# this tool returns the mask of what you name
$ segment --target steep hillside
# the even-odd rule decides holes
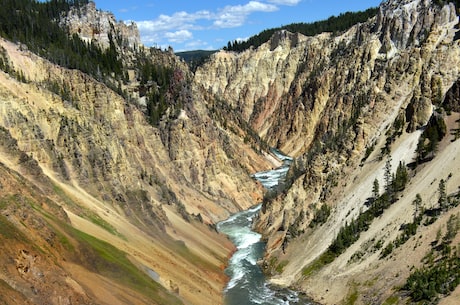
[[[422,0],[404,1],[385,1],[380,7],[377,16],[340,34],[324,33],[313,38],[282,31],[273,36],[271,41],[256,49],[250,49],[239,54],[223,51],[214,55],[211,60],[196,72],[195,79],[204,89],[228,103],[271,145],[277,147],[296,158],[287,183],[279,193],[266,198],[256,226],[268,241],[264,267],[274,283],[299,288],[325,304],[336,304],[342,300],[361,304],[406,301],[408,295],[416,299],[411,290],[399,293],[395,287],[403,286],[409,274],[422,265],[421,259],[432,249],[439,228],[445,227],[450,216],[458,213],[455,196],[459,181],[456,138],[448,134],[457,130],[456,98],[444,101],[445,94],[459,78],[460,65],[457,10],[454,5]],[[426,225],[415,227],[408,242],[402,236],[414,217],[414,201],[418,193],[421,197],[426,214],[418,213]],[[441,179],[446,182],[450,203],[436,219],[432,218],[438,206],[438,189]],[[376,179],[380,187],[374,196],[372,190]],[[458,240],[454,239],[445,239],[452,248]],[[401,171],[395,173],[401,161]],[[446,302],[459,296],[453,295]],[[441,131],[447,135],[442,139]]]
[[[271,145],[296,158],[284,186],[266,195],[256,225],[268,244],[262,266],[274,283],[299,289],[323,304],[392,304],[441,298],[443,304],[455,304],[460,292],[458,287],[460,209],[459,204],[459,100],[460,54],[457,7],[444,1],[414,0],[383,2],[376,17],[340,33],[325,33],[311,37],[285,31],[276,32],[269,42],[241,53],[218,51],[193,74],[173,52],[139,46],[137,27],[117,22],[112,14],[97,10],[94,3],[82,0],[72,10],[66,1],[46,3],[4,0],[9,9],[20,3],[22,9],[11,9],[12,19],[2,10],[2,35],[22,43],[0,39],[0,237],[2,244],[0,283],[0,302],[8,304],[222,304],[222,291],[227,279],[223,271],[234,246],[215,230],[215,222],[262,201],[263,190],[249,174],[278,165],[266,152]],[[49,31],[30,25],[36,14]],[[82,60],[84,54],[93,54],[90,60]],[[51,32],[57,41],[48,39]],[[15,25],[23,21],[24,29]]]
[[[217,233],[213,224],[233,213],[256,204],[262,197],[263,189],[250,178],[250,173],[273,166],[272,160],[255,147],[256,136],[251,136],[244,124],[228,120],[233,132],[226,130],[214,120],[202,92],[191,84],[191,75],[185,64],[169,52],[128,45],[101,45],[118,56],[123,67],[124,80],[114,74],[96,73],[92,75],[54,64],[28,51],[24,45],[0,39],[0,124],[2,139],[0,158],[2,174],[1,204],[2,222],[1,238],[14,241],[2,244],[2,259],[7,267],[1,274],[1,290],[7,292],[2,303],[13,304],[27,300],[35,304],[65,304],[73,302],[92,304],[148,304],[157,303],[222,304],[222,292],[227,279],[223,269],[233,248],[227,238]],[[111,15],[95,10],[91,3],[81,10],[89,14],[87,19],[110,20]],[[100,28],[98,38],[120,35],[120,42],[129,41],[123,31],[104,33],[104,29],[117,30],[109,26]],[[165,71],[162,88],[149,70]],[[65,23],[81,22],[72,11]],[[65,279],[68,289],[56,289]],[[155,89],[162,90],[160,103],[155,98],[160,94]],[[39,261],[33,271],[29,265]],[[151,119],[152,112],[157,114],[155,121]]]
[[[0,257],[3,266],[0,275],[1,289],[0,303],[5,304],[124,304],[183,304],[180,299],[171,295],[167,290],[156,283],[138,266],[139,260],[135,259],[111,245],[84,233],[72,227],[72,222],[62,207],[70,203],[70,199],[42,173],[36,162],[18,149],[15,140],[11,138],[6,130],[1,129],[2,161],[7,154],[10,160],[18,159],[22,162],[16,165],[23,175],[8,168],[2,163],[0,167],[0,177],[1,189],[0,202],[1,212],[0,217],[2,253]],[[30,183],[26,177],[41,181],[39,186]],[[94,217],[98,214],[91,214],[91,210],[85,210],[86,217]],[[98,218],[101,223],[103,218]]]
[[[427,1],[420,4],[427,16],[409,11],[414,5],[411,1],[394,19],[379,13],[378,17],[337,36],[327,33],[312,37],[281,31],[274,35],[270,41],[259,48],[240,53],[224,52],[217,53],[212,60],[197,71],[195,79],[206,90],[226,101],[236,110],[241,112],[243,116],[269,144],[297,156],[307,151],[315,140],[325,142],[336,135],[331,132],[337,131],[361,114],[365,107],[374,106],[373,101],[387,100],[397,102],[405,93],[399,84],[409,84],[408,91],[412,92],[415,86],[421,87],[418,81],[428,82],[425,90],[432,91],[431,74],[446,67],[426,67],[432,57],[438,54],[451,60],[456,59],[443,51],[451,52],[450,45],[455,33],[456,16],[454,7],[446,6],[441,12]],[[454,70],[444,69],[447,79],[441,84],[444,93],[455,79],[456,69],[454,65]],[[420,78],[427,68],[437,70],[430,73],[428,79]],[[327,113],[332,109],[341,109],[337,114]],[[433,30],[429,36],[425,29],[431,26]],[[387,8],[386,12],[393,12],[394,8]],[[400,32],[402,37],[391,37]],[[425,118],[417,118],[423,121],[429,114],[425,113]],[[440,83],[433,81],[433,87]],[[407,76],[414,80],[403,79]]]

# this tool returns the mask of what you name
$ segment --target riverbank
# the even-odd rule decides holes
[[[261,235],[253,230],[253,220],[259,212],[261,205],[257,206],[233,215],[228,219],[218,223],[217,227],[218,231],[227,235],[236,247],[236,251],[230,259],[228,266],[225,270],[230,279],[224,291],[225,297],[225,304],[232,305],[248,304],[283,305],[287,304],[292,305],[307,305],[314,304],[305,297],[297,292],[281,287],[276,287],[268,282],[259,264],[264,254],[266,244],[261,239]],[[259,181],[268,190],[276,188],[279,183],[285,176],[289,169],[292,159],[278,151],[274,150],[273,153],[277,159],[283,163],[280,166],[272,170],[255,173],[253,177]]]

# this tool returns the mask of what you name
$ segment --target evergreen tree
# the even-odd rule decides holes
[[[422,133],[422,135],[419,139],[418,144],[417,142],[416,152],[417,156],[416,159],[417,163],[418,163],[422,162],[425,158],[426,157],[425,138]]]
[[[424,161],[427,156],[431,153],[431,157],[435,157],[438,149],[439,143],[443,138],[446,135],[447,129],[444,119],[441,115],[433,115],[430,119],[425,129],[420,137],[416,150],[417,156],[417,162]]]
[[[391,172],[392,168],[391,163],[391,156],[388,156],[385,164],[384,173],[384,178],[385,186],[384,184],[385,191],[388,195],[391,202],[393,190],[393,176]]]
[[[429,138],[429,141],[427,149],[430,153],[431,152],[433,158],[435,156],[438,150],[440,136],[439,135],[436,128],[432,128],[431,130],[433,130],[428,134]]]
[[[441,210],[446,210],[447,208],[447,198],[445,180],[443,179],[440,180],[438,191],[439,193],[438,203]]]
[[[414,223],[416,223],[416,221],[417,217],[418,217],[422,202],[422,199],[419,193],[417,193],[416,196],[415,200],[413,201],[414,207]]]
[[[402,161],[400,161],[393,181],[393,190],[396,191],[402,191],[405,187],[408,181],[408,174],[407,169],[405,165]]]
[[[452,241],[454,239],[458,232],[460,228],[459,216],[458,215],[450,215],[446,225],[447,229],[445,236],[443,237],[443,241],[446,243],[448,243]]]
[[[373,183],[372,194],[373,200],[375,201],[379,198],[380,194],[380,188],[379,183],[377,178],[376,178]]]

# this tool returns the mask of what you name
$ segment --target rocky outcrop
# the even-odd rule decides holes
[[[225,52],[216,53],[212,60],[197,71],[195,79],[203,88],[225,100],[243,115],[260,135],[266,139],[270,144],[294,155],[300,155],[308,149],[317,134],[324,135],[326,130],[336,130],[348,120],[345,116],[353,112],[351,103],[355,100],[362,99],[360,108],[372,106],[392,89],[400,90],[398,83],[409,83],[408,93],[416,89],[420,77],[425,77],[420,87],[427,98],[432,98],[431,86],[437,83],[431,80],[438,77],[424,70],[434,52],[451,60],[455,57],[441,51],[452,42],[455,31],[456,16],[454,7],[448,5],[441,9],[432,6],[429,1],[416,2],[410,1],[397,10],[391,7],[398,4],[390,2],[383,5],[377,17],[364,24],[354,27],[345,33],[335,36],[326,33],[315,37],[278,33],[271,41],[257,49],[248,50],[240,54]],[[452,83],[454,75],[442,78],[440,91],[444,93]],[[326,114],[324,110],[333,102],[336,110],[347,106],[342,113]],[[450,70],[445,66],[436,68],[437,73]],[[444,59],[438,58],[439,63],[444,64]],[[406,94],[405,91],[390,95]],[[425,31],[431,27],[430,35]],[[408,76],[413,80],[402,80]],[[323,124],[316,123],[322,119]]]
[[[395,260],[404,262],[404,266],[378,258],[378,250],[397,237],[400,228],[412,218],[411,201],[419,192],[427,203],[436,196],[435,181],[449,177],[451,193],[459,181],[458,143],[445,139],[439,146],[439,158],[411,173],[413,183],[401,197],[360,239],[333,262],[314,273],[308,272],[312,262],[325,252],[342,227],[365,209],[375,179],[383,181],[385,154],[390,154],[393,169],[401,162],[412,163],[422,130],[437,109],[437,121],[445,120],[451,129],[459,115],[455,113],[450,117],[439,108],[456,113],[456,85],[460,72],[460,48],[456,35],[458,21],[453,4],[438,6],[427,0],[383,2],[377,16],[342,33],[326,33],[313,37],[282,31],[261,47],[240,53],[219,51],[193,75],[171,52],[142,48],[133,50],[140,40],[136,27],[116,22],[112,14],[96,10],[93,3],[69,13],[62,21],[72,32],[106,47],[114,40],[117,51],[124,50],[122,61],[128,75],[123,82],[111,79],[106,82],[119,84],[124,97],[87,74],[53,65],[10,42],[0,40],[2,63],[8,62],[9,70],[0,73],[0,172],[0,200],[2,229],[1,237],[15,242],[0,258],[7,267],[6,276],[0,277],[0,291],[18,295],[18,300],[61,304],[67,302],[66,296],[81,303],[113,303],[112,290],[117,288],[118,302],[163,303],[220,304],[226,278],[222,271],[232,250],[230,242],[214,230],[214,224],[232,213],[260,202],[263,191],[248,174],[273,166],[263,154],[268,144],[296,157],[283,191],[264,201],[256,226],[267,241],[267,252],[262,264],[274,283],[294,287],[327,304],[343,299],[359,287],[361,303],[383,303],[393,287],[401,284],[432,240],[434,227],[428,227],[416,241],[395,253]],[[133,58],[142,53],[142,59],[170,68],[171,79],[164,95],[165,108],[153,126],[146,121],[147,106],[140,91],[155,90],[157,83],[150,81],[142,88]],[[123,266],[153,274],[152,290],[160,292],[153,296],[118,281]],[[45,294],[64,281],[65,288],[52,296]],[[113,252],[117,266],[103,259]],[[314,221],[320,210],[331,214]],[[409,250],[418,247],[420,255],[407,255]],[[447,215],[442,217],[436,229],[447,222]]]
[[[262,196],[262,188],[252,180],[249,173],[271,166],[269,161],[244,142],[244,136],[225,131],[210,118],[210,112],[203,102],[202,92],[190,85],[190,71],[180,69],[186,66],[168,52],[150,52],[160,62],[170,62],[174,72],[168,97],[172,106],[182,102],[181,110],[167,109],[163,120],[155,127],[148,123],[142,106],[130,102],[100,82],[81,72],[56,66],[8,41],[1,40],[4,56],[12,68],[24,77],[19,79],[12,73],[0,72],[0,126],[5,133],[0,160],[45,191],[52,197],[57,196],[72,226],[106,242],[127,253],[141,270],[148,268],[158,274],[162,285],[173,294],[188,302],[197,304],[222,302],[222,292],[226,279],[222,269],[229,254],[233,248],[229,241],[213,229],[216,222],[239,210],[255,205]],[[74,279],[88,292],[84,277]],[[196,261],[208,261],[207,267],[195,265]],[[86,269],[91,268],[78,261]]]
[[[226,52],[222,51],[215,54],[210,62],[198,69],[195,75],[195,83],[201,85],[203,89],[224,100],[234,109],[241,113],[242,117],[250,123],[261,136],[265,137],[267,130],[273,123],[271,118],[277,116],[276,112],[279,110],[281,97],[286,94],[295,77],[298,66],[302,59],[305,49],[293,46],[306,44],[306,37],[300,34],[293,34],[284,32],[278,34],[268,43],[255,50],[249,50],[240,54]],[[277,144],[270,141],[273,146]],[[314,41],[307,44],[314,44]]]
[[[296,157],[288,178],[288,188],[275,199],[264,204],[257,226],[267,240],[267,253],[264,261],[270,273],[277,274],[281,268],[285,270],[273,280],[279,284],[300,287],[331,303],[345,297],[348,290],[332,291],[357,275],[351,269],[376,275],[366,269],[373,260],[365,260],[362,265],[348,267],[345,260],[306,281],[301,270],[326,250],[343,225],[356,217],[365,208],[363,204],[370,195],[374,178],[383,179],[384,162],[380,161],[389,150],[395,169],[400,161],[412,163],[421,127],[427,123],[436,108],[440,107],[447,91],[457,80],[460,72],[459,45],[455,37],[458,18],[453,4],[436,5],[429,1],[412,1],[387,1],[382,4],[376,17],[345,32],[337,35],[327,33],[313,37],[301,37],[294,39],[289,35],[280,34],[285,40],[276,37],[259,48],[248,50],[240,54],[224,52],[216,53],[209,62],[197,71],[195,79],[206,90],[226,101],[239,111],[267,142]],[[333,209],[326,224],[311,230],[310,224],[316,213],[324,205]],[[399,219],[391,223],[395,228],[408,219]],[[395,236],[397,229],[385,230],[386,236]],[[368,235],[369,240],[383,237],[375,233],[374,237]],[[246,68],[258,67],[249,73],[244,73]],[[327,291],[318,291],[331,284]],[[436,193],[432,187],[430,195]],[[381,303],[383,299],[371,301]]]
[[[96,8],[96,2],[90,1],[87,5],[80,7],[75,7],[71,9],[65,17],[60,20],[62,26],[68,27],[70,34],[78,34],[84,41],[97,43],[106,48],[110,46],[110,40],[124,48],[136,48],[142,45],[141,43],[140,36],[137,26],[134,22],[128,24],[121,21],[117,21],[113,13],[100,10]]]
[[[445,107],[447,111],[451,111],[460,112],[460,80],[457,80],[449,90],[446,94],[445,99],[443,105],[443,107]]]

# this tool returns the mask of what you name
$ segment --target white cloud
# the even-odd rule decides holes
[[[273,3],[279,5],[280,5],[294,6],[298,4],[303,0],[268,0],[268,2]]]
[[[138,6],[134,6],[127,8],[127,7],[119,9],[118,12],[123,13],[127,13],[132,11],[136,11],[138,8]]]
[[[141,34],[143,44],[151,46],[152,45],[156,45],[160,40],[160,36],[159,35],[155,33],[147,34],[142,34],[142,31]]]
[[[186,30],[178,30],[180,31],[173,32],[169,32],[165,33],[165,37],[167,38],[169,42],[178,43],[182,43],[193,38],[193,34],[190,31]]]
[[[272,12],[278,10],[277,6],[256,1],[251,1],[245,5],[227,6],[217,13],[214,23],[214,26],[221,28],[226,28],[237,27],[243,25],[250,14],[256,12]]]
[[[211,13],[207,11],[201,11],[193,13],[189,13],[182,11],[181,12],[177,12],[170,16],[166,15],[160,15],[156,20],[138,21],[137,23],[140,31],[156,32],[176,30],[191,29],[197,28],[196,21],[206,19],[211,19]]]
[[[184,45],[190,49],[199,49],[210,50],[214,49],[212,45],[211,47],[207,42],[200,40],[194,40]]]
[[[167,43],[183,43],[188,41],[192,44],[193,35],[192,31],[201,30],[208,30],[211,28],[233,28],[241,26],[245,24],[252,13],[261,12],[273,12],[279,9],[278,5],[294,5],[302,0],[267,0],[269,3],[254,0],[240,5],[230,5],[214,11],[203,10],[191,13],[183,11],[177,12],[171,15],[161,15],[153,20],[136,21],[142,38],[143,43],[147,45],[158,43],[162,44]]]

